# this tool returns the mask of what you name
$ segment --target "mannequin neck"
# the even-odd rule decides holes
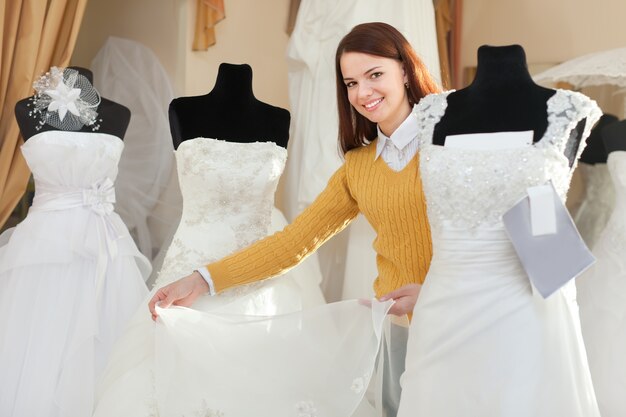
[[[527,68],[525,52],[520,45],[500,46],[491,46],[483,45],[478,49],[477,58],[477,70],[475,78],[468,90],[492,91],[496,91],[518,89],[522,91],[529,88],[537,87],[529,73]]]
[[[209,95],[227,105],[240,105],[252,102],[255,98],[252,89],[252,70],[250,66],[246,64],[236,65],[235,64],[221,63],[219,69],[215,85]]]
[[[601,133],[605,150],[609,153],[616,151],[626,151],[626,119],[621,121],[616,121],[602,128]]]

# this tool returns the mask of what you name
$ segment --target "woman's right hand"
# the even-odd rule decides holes
[[[170,284],[158,290],[149,302],[149,308],[153,320],[157,319],[156,305],[162,308],[167,308],[173,305],[190,307],[200,295],[205,294],[209,292],[209,287],[207,283],[200,274],[199,272],[195,271],[193,273]]]

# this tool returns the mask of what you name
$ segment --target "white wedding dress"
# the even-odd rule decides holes
[[[204,296],[198,299],[191,309],[178,307],[161,310],[157,324],[151,320],[147,305],[141,307],[115,349],[100,386],[94,415],[98,417],[160,416],[312,417],[318,415],[349,416],[364,394],[374,365],[387,304],[375,304],[373,309],[353,301],[321,306],[322,299],[317,280],[281,277],[228,290],[215,296]],[[175,153],[181,190],[184,202],[182,218],[157,279],[156,289],[189,274],[193,269],[236,251],[263,237],[270,231],[275,190],[287,156],[286,150],[271,142],[239,143],[202,138],[183,141]],[[302,306],[319,305],[301,312]]]
[[[612,212],[615,202],[615,192],[609,171],[607,165],[603,163],[593,164],[580,163],[578,168],[581,172],[584,183],[585,183],[584,194],[582,201],[574,216],[574,220],[579,231],[585,242],[590,249],[593,249],[598,239],[603,231]]]
[[[27,217],[16,227],[5,232],[1,239],[4,243],[0,248],[0,416],[5,417],[84,417],[92,413],[95,382],[103,369],[113,344],[147,293],[144,279],[150,274],[150,265],[136,247],[124,223],[113,210],[114,192],[113,183],[124,144],[119,138],[108,134],[61,131],[47,131],[35,134],[20,148],[35,178],[36,194]]]
[[[421,173],[432,232],[433,256],[430,268],[416,305],[410,329],[405,372],[401,379],[402,395],[398,417],[450,417],[469,416],[492,417],[599,417],[581,335],[573,282],[545,300],[532,292],[529,280],[503,227],[501,215],[526,194],[526,188],[552,180],[561,198],[565,198],[569,186],[572,170],[564,153],[571,132],[580,120],[586,118],[583,141],[601,114],[594,102],[577,93],[558,90],[547,104],[548,126],[542,139],[529,147],[502,150],[470,150],[432,145],[432,135],[447,106],[447,93],[427,96],[415,107],[421,126],[420,147]]]
[[[612,177],[615,190],[615,207],[605,228],[593,249],[593,253],[597,261],[577,282],[581,323],[592,376],[602,417],[621,417],[626,415],[626,332],[626,151],[614,151],[609,154],[607,164]]]

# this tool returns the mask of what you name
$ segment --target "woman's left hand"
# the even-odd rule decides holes
[[[380,301],[386,301],[392,298],[395,302],[388,312],[391,314],[401,316],[412,313],[421,289],[421,284],[408,284],[384,295],[379,298]]]

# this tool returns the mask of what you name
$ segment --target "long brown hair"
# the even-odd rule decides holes
[[[357,25],[341,40],[337,48],[335,61],[336,67],[336,81],[339,121],[339,143],[344,154],[352,149],[366,145],[377,136],[376,124],[354,110],[348,99],[348,95],[341,71],[340,64],[341,56],[347,52],[356,52],[398,60],[402,63],[408,80],[408,87],[407,94],[410,103],[415,104],[423,97],[428,94],[440,91],[438,86],[407,40],[399,31],[389,24],[378,22],[371,22]]]

